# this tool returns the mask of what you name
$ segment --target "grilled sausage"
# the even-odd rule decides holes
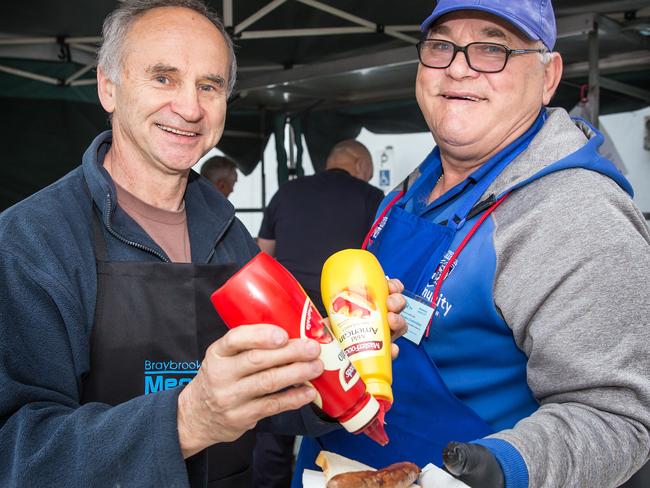
[[[365,471],[342,473],[335,476],[327,483],[327,488],[407,488],[417,481],[420,471],[416,464],[409,462],[399,462],[377,471]]]

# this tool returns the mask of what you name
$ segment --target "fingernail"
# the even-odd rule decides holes
[[[320,346],[317,342],[313,341],[310,340],[305,346],[306,352],[312,355],[315,355],[320,354]]]
[[[286,340],[287,336],[285,332],[281,330],[277,330],[273,332],[273,334],[272,339],[274,344],[278,345],[282,345]]]
[[[320,360],[316,360],[311,363],[311,368],[314,374],[318,374],[322,373],[323,369],[323,364]]]
[[[313,401],[316,397],[316,390],[313,388],[308,388],[304,390],[303,391],[303,397],[305,401]]]

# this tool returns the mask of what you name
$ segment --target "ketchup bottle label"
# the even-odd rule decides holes
[[[338,332],[337,336],[342,348],[350,359],[354,361],[365,357],[381,355],[384,345],[382,331],[382,318],[378,308],[368,293],[362,293],[348,289],[345,289],[334,296],[331,302],[330,317]]]
[[[304,304],[301,319],[301,337],[317,340],[321,345],[321,352],[319,357],[324,365],[324,371],[323,375],[337,375],[340,384],[344,391],[350,390],[360,379],[359,374],[346,355],[340,348],[338,344],[311,302],[307,297]]]

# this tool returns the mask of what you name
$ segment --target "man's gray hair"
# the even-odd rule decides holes
[[[140,16],[151,9],[163,7],[181,7],[193,10],[207,18],[220,32],[224,38],[229,52],[230,62],[230,69],[227,86],[227,97],[231,94],[235,84],[237,70],[237,66],[233,43],[218,15],[207,7],[201,0],[122,0],[118,8],[109,14],[104,21],[102,30],[103,36],[103,42],[98,53],[98,64],[109,79],[115,83],[120,82],[124,51],[124,41],[133,22]]]
[[[537,41],[535,48],[544,50],[544,52],[539,53],[540,61],[541,59],[542,64],[547,65],[551,60],[553,58],[552,51],[549,51],[548,49],[542,41]]]

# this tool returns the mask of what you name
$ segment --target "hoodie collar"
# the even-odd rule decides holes
[[[628,193],[632,194],[631,186],[611,162],[599,155],[598,150],[603,141],[603,135],[581,119],[572,119],[564,109],[560,108],[547,108],[548,117],[544,125],[525,151],[516,158],[497,178],[488,189],[485,195],[493,194],[500,195],[507,191],[523,186],[552,172],[570,168],[582,168],[596,171],[612,179]]]
[[[234,219],[234,206],[211,185],[192,170],[189,176],[185,196],[184,195],[193,263],[207,263],[212,255],[216,245]],[[153,249],[164,256],[164,252],[160,248],[127,214],[118,207],[115,186],[109,174],[103,166],[104,159],[110,147],[112,139],[112,131],[105,131],[96,137],[83,155],[82,163],[84,176],[94,203],[100,214],[104,226],[112,233],[130,242]]]

